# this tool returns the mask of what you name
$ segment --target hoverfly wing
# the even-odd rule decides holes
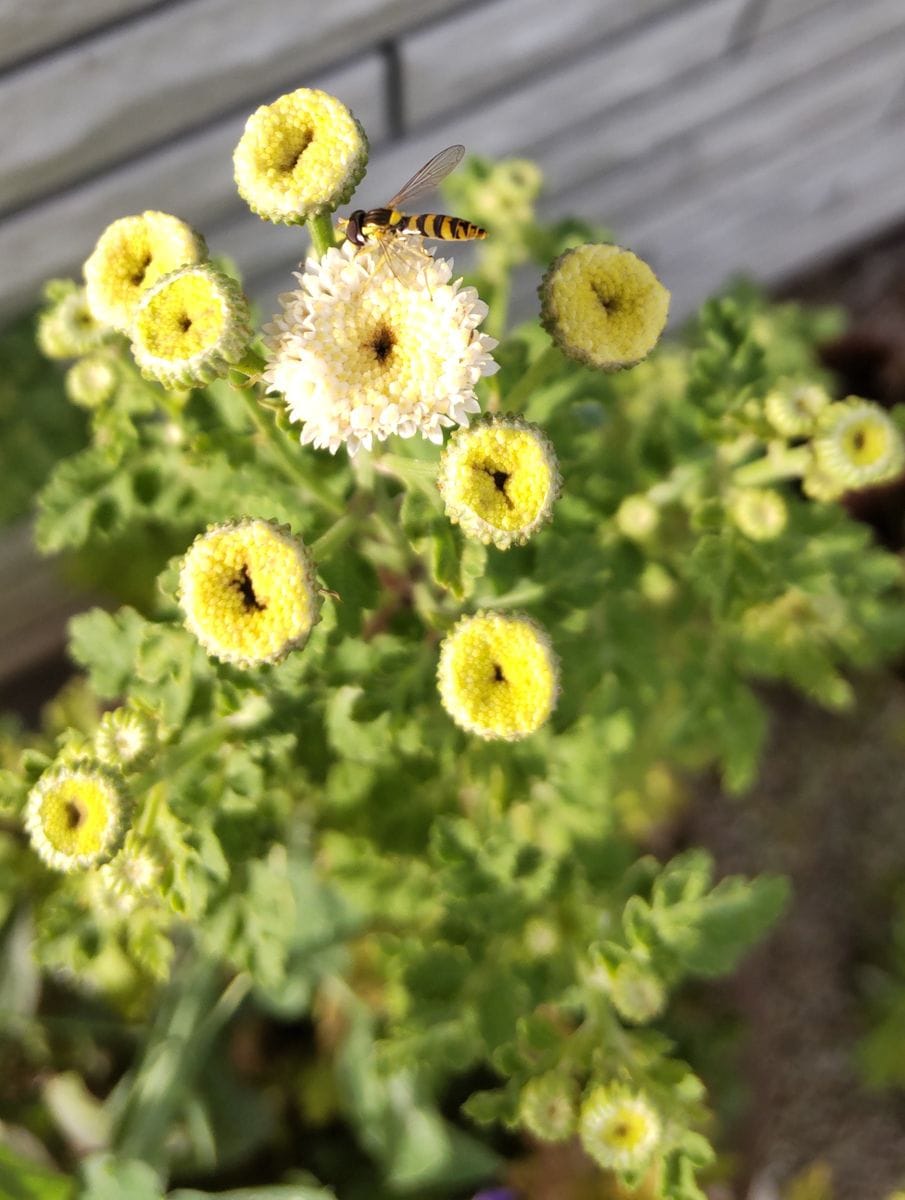
[[[385,206],[390,209],[401,210],[410,201],[438,186],[460,163],[465,153],[465,146],[457,144],[448,147],[435,155],[415,173],[412,177]]]

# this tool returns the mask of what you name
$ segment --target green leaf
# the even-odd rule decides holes
[[[80,1170],[82,1185],[77,1195],[79,1200],[129,1200],[164,1200],[164,1194],[157,1173],[145,1163],[134,1159],[119,1159],[111,1155],[101,1154],[90,1156],[82,1162]]]
[[[779,877],[763,876],[750,881],[737,877],[727,877],[701,899],[682,900],[670,906],[655,907],[652,911],[658,937],[678,958],[686,970],[693,974],[712,976],[730,972],[741,958],[763,935],[778,918],[788,902],[790,891],[787,881]]]
[[[4,1145],[0,1145],[0,1197],[4,1200],[75,1200],[75,1182],[21,1157]]]
[[[139,647],[146,633],[148,623],[140,614],[127,606],[114,615],[97,607],[72,619],[69,626],[70,642],[70,653],[76,663],[88,671],[93,687],[102,699],[114,699],[124,694],[133,676]]]

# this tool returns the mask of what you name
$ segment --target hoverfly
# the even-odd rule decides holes
[[[357,246],[365,246],[369,237],[384,238],[388,235],[411,231],[428,238],[443,240],[465,240],[484,239],[487,235],[484,229],[462,218],[434,213],[408,215],[400,211],[408,202],[433,189],[457,167],[465,152],[464,145],[453,145],[439,152],[418,170],[415,174],[383,208],[353,211],[346,221],[345,238]]]

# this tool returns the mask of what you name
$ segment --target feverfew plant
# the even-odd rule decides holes
[[[70,652],[87,677],[50,708],[45,734],[3,743],[1,854],[7,961],[31,976],[2,1019],[20,1035],[23,1077],[57,1080],[34,1098],[26,1121],[57,1157],[46,1195],[161,1197],[173,1180],[243,1178],[273,1156],[255,1197],[455,1195],[506,1178],[499,1129],[544,1142],[572,1141],[588,1168],[640,1195],[697,1200],[714,1155],[704,1086],[658,1026],[685,980],[727,974],[783,910],[782,880],[720,878],[702,849],[658,862],[644,847],[707,766],[739,793],[755,774],[765,720],[756,681],[784,679],[831,707],[850,702],[846,669],[877,663],[905,643],[903,570],[837,502],[849,489],[892,479],[903,471],[902,415],[857,398],[833,400],[812,348],[833,321],[741,291],[706,305],[685,340],[654,349],[666,321],[669,291],[642,259],[575,221],[544,226],[533,213],[540,178],[531,164],[473,162],[448,181],[450,208],[488,226],[468,286],[418,233],[368,234],[361,248],[343,239],[336,212],[359,186],[368,158],[362,127],[337,99],[305,88],[255,112],[234,154],[239,193],[264,220],[308,225],[312,251],[260,336],[230,264],[209,259],[203,238],[170,214],[127,215],[103,233],[85,265],[85,285],[57,285],[38,328],[46,352],[69,358],[68,395],[90,415],[91,445],[60,464],[39,497],[38,546],[103,570],[139,606],[93,610],[73,620]],[[544,268],[537,319],[510,330],[506,312],[513,268],[532,259]],[[75,1021],[56,1025],[59,1001],[42,1003],[33,961]],[[18,1153],[8,1160],[24,1181],[41,1172]]]

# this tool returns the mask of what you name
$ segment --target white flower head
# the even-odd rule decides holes
[[[469,416],[481,411],[473,389],[480,378],[498,369],[490,354],[497,341],[476,329],[488,311],[474,289],[452,280],[452,262],[434,257],[419,235],[397,234],[388,248],[373,241],[360,248],[349,242],[330,250],[318,261],[310,258],[296,290],[280,297],[284,312],[265,328],[269,364],[264,374],[271,391],[283,393],[291,420],[304,423],[300,442],[335,452],[344,443],[350,455],[394,434],[408,438],[417,433],[440,445],[445,427],[468,426]]]

